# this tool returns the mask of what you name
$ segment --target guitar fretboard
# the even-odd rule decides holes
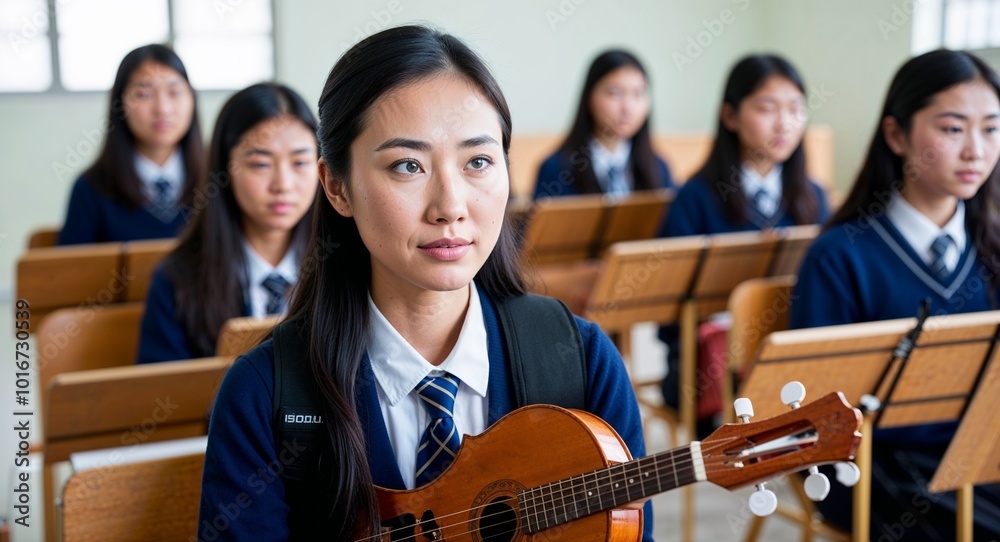
[[[528,489],[518,495],[520,517],[522,528],[527,534],[553,527],[592,514],[605,511],[695,482],[705,480],[705,470],[701,455],[700,442],[695,441],[686,446],[597,470],[541,486]]]

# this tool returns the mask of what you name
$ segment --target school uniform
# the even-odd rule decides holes
[[[767,174],[762,176],[752,168],[741,166],[740,183],[716,187],[702,177],[693,177],[678,191],[660,231],[660,237],[673,237],[697,235],[712,235],[736,232],[755,231],[772,228],[790,227],[798,225],[782,205],[782,164],[776,164]],[[662,385],[665,403],[676,408],[679,403],[679,326],[661,326],[658,336],[668,347],[668,373]],[[746,204],[747,222],[740,224],[734,222],[728,215],[724,200],[734,190],[742,190]],[[828,215],[828,207],[823,190],[816,184],[809,180],[809,187],[813,192],[819,204],[820,213],[817,222],[823,223]],[[714,426],[711,420],[704,420],[699,426],[699,435],[707,434]]]
[[[634,191],[635,184],[634,173],[631,162],[631,141],[624,141],[615,150],[609,150],[593,139],[584,152],[569,154],[560,151],[551,155],[541,164],[536,181],[534,199],[584,194],[575,176],[592,166],[602,193],[615,196],[625,196]],[[654,157],[660,185],[653,188],[673,188],[674,183],[668,167],[660,157]]]
[[[780,164],[773,167],[769,173],[762,177],[753,168],[742,167],[739,186],[732,184],[716,185],[701,177],[693,177],[679,189],[660,230],[660,237],[674,237],[696,235],[707,235],[736,232],[755,231],[771,228],[788,227],[798,225],[781,204],[782,191],[781,176],[782,168]],[[739,225],[729,218],[725,205],[726,198],[736,190],[743,190],[747,204],[747,221]],[[824,223],[828,216],[828,207],[824,192],[816,183],[809,181],[809,186],[818,201],[820,212],[817,223]]]
[[[184,165],[181,152],[177,149],[162,167],[136,152],[134,163],[146,204],[139,208],[131,208],[123,202],[114,200],[96,190],[89,179],[81,175],[74,183],[64,223],[57,240],[58,245],[129,241],[134,240],[168,238],[177,236],[186,223],[186,219],[177,203],[184,189],[185,183]]]
[[[455,410],[455,424],[460,433],[477,434],[516,407],[507,353],[494,301],[473,286],[469,307],[456,349],[436,368],[420,358],[376,311],[372,312],[371,339],[360,374],[357,407],[367,438],[371,474],[375,485],[394,490],[414,487],[414,457],[418,433],[429,419],[417,403],[415,385],[422,376],[443,371],[461,375]],[[285,540],[291,533],[308,527],[288,525],[289,511],[282,478],[270,476],[265,483],[247,476],[278,461],[272,418],[272,400],[274,391],[273,342],[267,341],[236,361],[223,380],[212,415],[202,489],[198,539],[239,540]],[[576,318],[587,358],[587,409],[615,427],[635,458],[645,455],[641,419],[632,388],[620,356],[610,341],[596,325]],[[237,518],[228,520],[224,530],[213,526],[217,518],[224,517],[226,503],[236,502],[242,493],[252,497]],[[644,509],[644,540],[652,540],[652,504],[647,502]]]
[[[794,292],[790,320],[792,329],[915,317],[922,300],[930,300],[930,315],[939,315],[994,310],[996,297],[988,294],[986,278],[992,275],[975,247],[966,226],[964,203],[960,202],[953,218],[942,228],[937,226],[895,193],[883,214],[873,217],[866,216],[833,226],[818,237],[805,256]],[[957,427],[954,422],[876,431],[873,436],[872,539],[888,534],[895,540],[949,540],[955,538],[954,493],[932,494],[925,489]],[[976,488],[976,540],[996,538],[1000,533],[1000,490],[995,486]],[[834,484],[830,496],[818,506],[826,518],[848,529],[851,524],[851,490]],[[935,238],[948,235],[943,252],[933,247]],[[901,523],[900,518],[908,512],[916,521]]]
[[[142,321],[137,363],[149,363],[182,360],[213,356],[216,351],[204,351],[193,343],[179,320],[175,291],[175,285],[165,264],[158,267],[152,277]],[[241,282],[243,294],[243,308],[240,316],[262,317],[269,314],[279,314],[287,311],[287,290],[295,282],[298,272],[298,252],[294,247],[289,250],[277,266],[272,266],[262,258],[244,241],[246,269],[243,277],[233,277]],[[273,288],[269,290],[265,282],[270,286],[275,279],[272,275],[279,277],[287,283],[285,296],[279,300]]]

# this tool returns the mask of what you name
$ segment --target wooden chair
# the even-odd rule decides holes
[[[61,229],[60,227],[42,227],[32,231],[29,235],[27,246],[28,249],[51,247],[55,246]]]
[[[788,329],[793,288],[796,282],[796,275],[785,275],[750,280],[740,283],[730,295],[728,305],[732,320],[732,327],[729,332],[728,343],[729,376],[722,386],[723,398],[723,412],[728,423],[736,423],[735,411],[728,407],[733,404],[733,385],[750,368],[764,338],[771,333]],[[807,497],[801,479],[791,475],[788,480],[797,497],[798,508],[779,505],[775,513],[800,526],[803,530],[802,537],[803,541],[810,541],[817,535],[833,540],[849,540],[850,534],[824,522],[812,501]],[[745,537],[748,542],[758,540],[765,519],[754,516]]]
[[[144,301],[146,297],[153,272],[163,258],[177,246],[177,239],[159,239],[156,240],[135,241],[124,243],[122,247],[122,258],[126,275],[129,279],[126,286],[122,300],[126,302],[137,301]]]
[[[140,328],[144,303],[124,303],[113,305],[59,309],[49,314],[37,328],[37,361],[40,389],[45,390],[54,376],[62,373],[131,365],[135,364],[140,336]]]
[[[97,305],[117,302],[127,285],[121,262],[121,249],[119,243],[105,243],[101,244],[31,249],[23,254],[17,262],[17,298],[27,300],[30,304],[33,318],[37,324],[49,312],[59,308],[83,305]]]
[[[216,355],[220,357],[234,357],[239,356],[247,352],[259,343],[264,337],[268,335],[275,326],[282,321],[283,316],[270,316],[265,318],[247,317],[234,318],[227,320],[220,331],[216,351]]]
[[[206,435],[209,413],[219,386],[231,362],[230,358],[206,358],[206,359],[109,368],[59,374],[52,378],[45,393],[43,416],[43,491],[45,498],[47,539],[57,540],[53,465],[68,460],[70,453]]]
[[[197,530],[202,472],[204,463],[204,453],[193,455],[111,466],[78,472],[69,478],[62,495],[63,540],[82,542],[113,540],[173,541],[192,539]]]

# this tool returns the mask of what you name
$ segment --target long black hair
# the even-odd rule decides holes
[[[214,356],[219,332],[227,319],[243,315],[247,263],[243,243],[242,212],[235,198],[230,167],[232,151],[244,134],[262,122],[287,115],[292,116],[314,133],[318,124],[305,101],[293,90],[280,84],[264,83],[251,86],[236,93],[225,103],[216,122],[208,155],[208,170],[201,177],[197,196],[194,200],[194,219],[184,231],[178,245],[166,258],[166,271],[175,286],[175,299],[178,315],[195,357]],[[293,229],[291,246],[301,258],[305,252],[313,206]]]
[[[590,153],[590,144],[598,128],[590,104],[592,95],[598,83],[611,72],[624,67],[633,67],[641,72],[648,82],[649,78],[645,69],[636,56],[626,50],[609,50],[596,57],[590,66],[580,98],[574,123],[567,136],[559,148],[562,153],[572,158],[574,164],[583,162],[577,156],[585,159],[586,167],[579,168],[573,175],[579,194],[601,193],[602,191],[592,166],[592,159]],[[649,125],[650,112],[638,131],[631,139],[631,163],[636,191],[661,187],[664,181],[660,176],[652,144]]]
[[[744,224],[747,220],[747,199],[743,192],[741,167],[743,162],[743,151],[737,133],[725,126],[722,110],[728,105],[734,113],[738,111],[743,101],[763,86],[769,78],[777,76],[787,79],[805,95],[805,86],[801,77],[792,65],[781,57],[774,55],[751,55],[742,59],[732,68],[725,86],[715,139],[710,153],[705,163],[693,178],[710,184],[723,202],[727,217],[735,224]],[[821,214],[820,203],[808,181],[804,145],[801,140],[796,148],[782,166],[782,192],[781,205],[796,224],[808,224],[817,222]]]
[[[325,199],[317,200],[309,251],[311,260],[300,277],[287,319],[301,321],[311,369],[321,394],[332,458],[322,473],[325,484],[330,540],[349,539],[359,521],[365,522],[376,534],[379,520],[372,483],[365,435],[355,405],[369,329],[368,293],[371,282],[371,255],[361,239],[354,219],[339,215]],[[402,86],[443,73],[456,73],[474,85],[497,111],[506,163],[511,133],[511,118],[507,103],[497,83],[482,60],[458,38],[419,26],[400,26],[371,35],[346,52],[331,70],[319,102],[320,127],[318,134],[321,155],[336,178],[343,179],[349,194],[351,165],[349,148],[365,127],[367,113],[379,98]],[[512,230],[505,216],[498,243],[475,278],[478,286],[493,299],[499,300],[525,292],[516,264],[517,259]]]
[[[967,52],[940,49],[912,58],[901,67],[891,82],[882,111],[865,159],[852,188],[844,203],[829,221],[826,228],[871,214],[874,207],[883,205],[894,191],[902,187],[905,176],[903,159],[892,151],[887,142],[882,124],[885,118],[893,118],[903,132],[909,135],[914,114],[930,104],[935,95],[956,85],[978,81],[990,86],[1000,99],[1000,79],[995,71],[979,57]],[[1000,207],[1000,167],[995,166],[986,181],[974,196],[965,202],[966,216],[966,228],[970,233],[981,259],[988,264],[992,272],[990,283],[994,293],[1000,292],[1000,266],[994,259],[1000,252],[1000,215],[996,212]]]
[[[108,132],[100,153],[94,163],[82,174],[96,191],[133,209],[142,207],[146,202],[134,163],[136,148],[135,138],[126,123],[124,105],[124,94],[131,76],[147,60],[170,68],[180,74],[190,87],[188,76],[182,61],[172,49],[164,45],[152,44],[137,48],[126,55],[119,66],[109,97],[108,117],[105,126]],[[203,169],[204,152],[197,111],[197,100],[195,99],[191,122],[187,132],[178,143],[184,165],[185,182],[178,200],[179,205],[190,205],[193,198],[196,182]]]

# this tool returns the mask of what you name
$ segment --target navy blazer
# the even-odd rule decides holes
[[[216,352],[202,352],[194,346],[181,324],[176,303],[175,286],[166,271],[165,265],[161,264],[154,272],[147,295],[144,313],[142,318],[137,363],[148,363],[184,360],[212,356]],[[242,316],[249,316],[250,312],[248,305],[245,301]]]
[[[561,152],[556,152],[547,158],[541,165],[537,177],[535,188],[534,198],[580,195],[579,183],[574,176],[574,172],[580,172],[587,168],[591,167],[589,158],[580,156],[573,158]],[[674,184],[671,174],[667,165],[658,155],[655,160],[659,176],[662,181],[661,186],[654,188],[673,188]]]
[[[286,540],[289,534],[289,508],[284,499],[284,484],[280,478],[268,476],[266,480],[252,474],[266,471],[268,465],[279,464],[272,424],[272,402],[274,386],[273,345],[270,339],[236,361],[223,381],[212,413],[202,487],[198,540]],[[635,457],[645,456],[641,417],[629,377],[614,345],[595,324],[577,318],[588,363],[586,410],[597,415],[614,427]],[[359,385],[358,409],[366,432],[372,478],[375,484],[392,489],[405,489],[379,406],[375,379],[366,355]],[[508,356],[495,306],[480,289],[485,324],[487,329],[489,362],[488,423],[492,424],[515,408],[516,403],[512,389]],[[644,508],[644,540],[652,541],[652,505],[648,500]],[[230,520],[225,509],[230,503],[246,501],[246,505],[236,518]],[[220,517],[227,519],[225,529],[221,530],[212,527]]]
[[[722,192],[713,188],[710,183],[699,177],[694,177],[681,187],[670,207],[660,231],[659,237],[672,237],[696,235],[709,235],[736,232],[761,230],[762,221],[749,220],[744,224],[735,224],[727,216]],[[816,223],[823,224],[827,219],[830,212],[823,189],[810,180],[809,185],[816,197],[820,207],[820,214]],[[768,227],[789,227],[799,225],[786,212],[784,208],[779,208],[773,217],[766,221]]]
[[[186,224],[185,213],[177,212],[171,221],[166,222],[150,213],[146,208],[129,209],[124,203],[113,200],[98,192],[85,177],[80,176],[74,184],[67,210],[66,218],[57,240],[57,245],[64,245],[109,242],[115,242],[176,237]]]

